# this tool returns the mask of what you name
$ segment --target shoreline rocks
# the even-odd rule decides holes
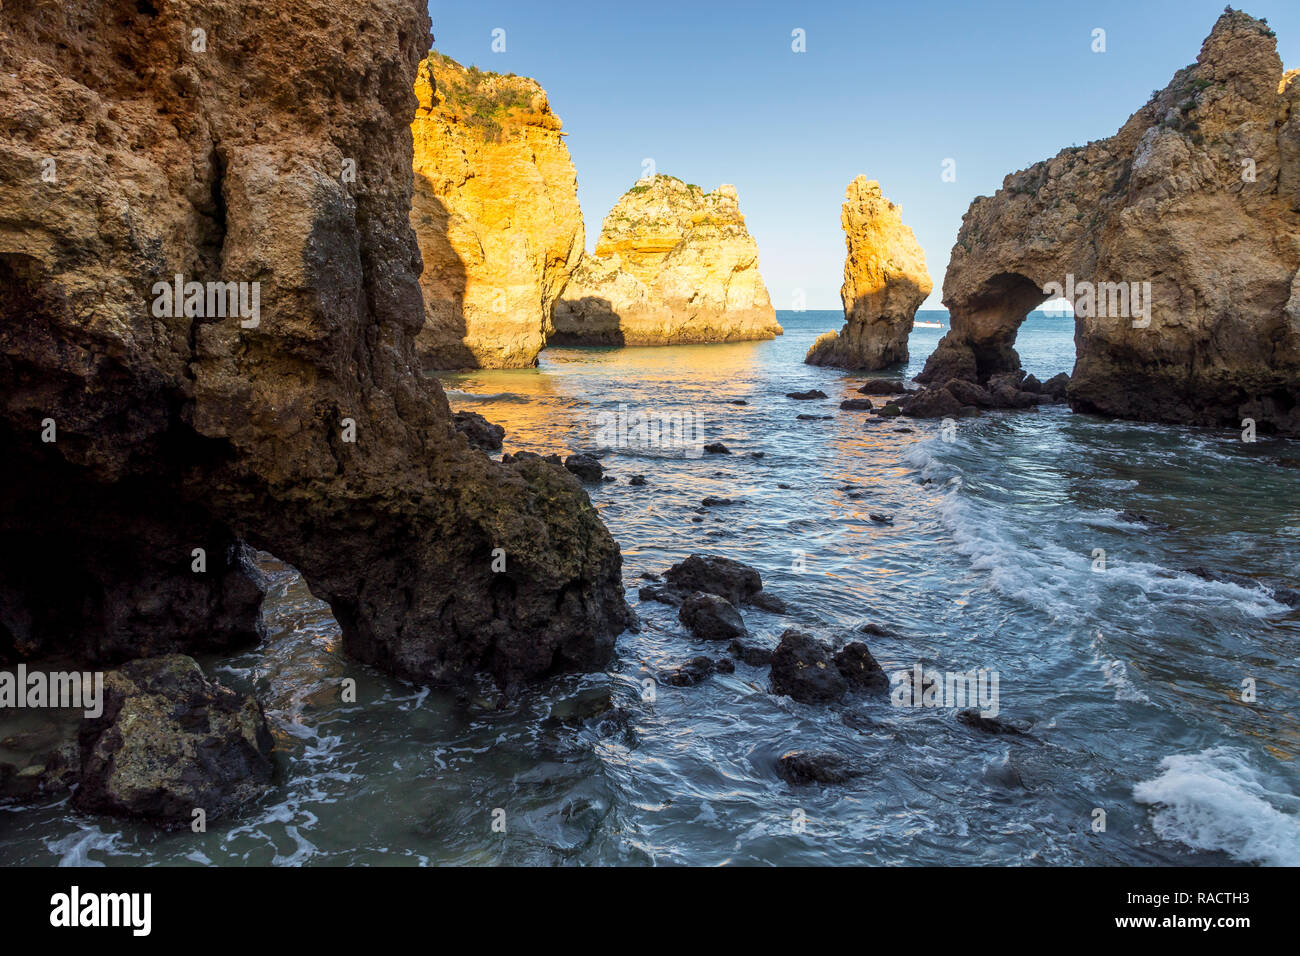
[[[782,333],[758,268],[758,248],[746,228],[734,186],[724,185],[711,194],[668,175],[639,180],[617,203],[605,219],[593,254],[584,255],[554,311],[554,331],[547,339],[552,345],[641,346],[727,342],[770,339]]]
[[[805,364],[869,370],[879,369],[908,362],[908,339],[914,324],[915,312],[934,289],[922,250],[911,228],[903,224],[899,208],[883,196],[879,183],[860,175],[848,186],[841,212],[841,223],[845,233],[847,249],[842,290],[845,324],[840,332],[830,331],[819,337],[807,353]]]

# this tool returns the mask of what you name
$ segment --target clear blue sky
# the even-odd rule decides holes
[[[1068,147],[1111,135],[1178,69],[1192,62],[1223,7],[1223,0],[903,0],[896,2],[732,2],[520,0],[435,0],[430,5],[437,48],[466,65],[534,77],[565,124],[591,249],[605,214],[642,173],[643,159],[653,157],[658,171],[712,189],[724,181],[737,185],[742,211],[759,247],[761,267],[776,309],[790,309],[795,289],[804,289],[809,309],[839,309],[844,253],[839,211],[845,187],[860,172],[880,181],[924,246],[936,290],[925,307],[938,307],[943,274],[964,213],[973,197],[995,192],[1004,176]],[[1300,66],[1300,1],[1252,0],[1239,8],[1271,22],[1286,67]],[[1094,27],[1106,30],[1106,53],[1092,53]],[[791,51],[795,28],[806,31],[806,53]],[[942,162],[955,159],[956,182],[942,182]],[[492,52],[495,29],[505,30],[505,52]]]

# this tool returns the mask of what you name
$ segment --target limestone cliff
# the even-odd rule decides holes
[[[710,193],[672,177],[661,175],[640,181],[621,198],[604,221],[594,254],[583,258],[555,310],[553,344],[608,345],[661,345],[769,339],[782,333],[758,268],[757,248],[740,213],[736,188],[727,184]]]
[[[425,321],[419,285],[420,256],[411,227],[413,81],[430,40],[424,0],[173,0],[157,4],[91,0],[70,4],[7,0],[0,12],[0,616],[0,657],[9,660],[59,652],[98,662],[256,640],[260,594],[241,557],[245,541],[294,565],[336,614],[346,651],[390,671],[437,682],[487,670],[505,684],[567,668],[600,667],[627,619],[618,550],[574,477],[541,461],[496,464],[455,431],[444,395],[418,368],[414,339]],[[505,550],[506,572],[492,573],[492,549]]]
[[[841,211],[841,223],[846,237],[847,251],[841,295],[846,323],[840,333],[831,331],[818,338],[805,358],[807,364],[873,370],[908,361],[907,344],[917,310],[933,289],[922,250],[911,229],[902,222],[900,209],[883,196],[879,183],[860,175],[849,185]]]
[[[489,367],[526,367],[534,365],[549,330],[553,306],[582,255],[585,238],[574,167],[561,133],[561,122],[550,109],[545,92],[531,79],[467,69],[435,51],[422,62],[414,88],[419,104],[413,124],[415,184],[411,215],[424,263],[421,285],[424,292],[426,323],[416,342],[426,368]]]
[[[918,379],[937,384],[956,379],[982,382],[1020,366],[1012,343],[1027,311],[1064,290],[1076,301],[1077,361],[1068,400],[1078,410],[1139,419],[1238,427],[1249,417],[1263,430],[1300,434],[1300,81],[1285,78],[1271,29],[1242,12],[1228,11],[1218,20],[1194,64],[1181,70],[1111,138],[1069,150],[1006,178],[996,196],[975,199],[964,219],[944,282],[944,301],[951,313],[951,327]]]

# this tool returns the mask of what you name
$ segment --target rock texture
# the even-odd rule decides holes
[[[846,236],[847,252],[841,293],[846,323],[839,333],[831,331],[818,338],[805,358],[807,364],[873,370],[909,361],[907,342],[913,327],[915,313],[933,289],[924,254],[910,227],[903,223],[899,207],[884,197],[879,183],[860,175],[847,188],[840,219]]]
[[[505,684],[563,669],[601,667],[630,616],[621,590],[621,555],[574,477],[541,459],[497,465],[456,431],[441,388],[420,374],[414,341],[425,320],[419,285],[420,255],[409,224],[415,72],[428,47],[428,15],[423,0],[312,0],[35,3],[9,0],[0,13],[0,483],[0,654],[8,660],[61,651],[96,662],[256,640],[259,594],[240,563],[242,541],[298,567],[314,593],[331,604],[348,652],[387,670],[427,681],[451,681],[485,670]],[[177,274],[192,282],[259,283],[257,322],[215,314],[210,305],[177,315],[158,299]],[[505,549],[508,570],[493,574],[493,548]]]
[[[584,256],[555,310],[553,345],[665,345],[770,339],[782,333],[758,268],[757,246],[747,231],[734,186],[724,185],[711,193],[666,175],[641,180],[620,199],[605,220],[593,255]]]
[[[574,167],[561,132],[561,122],[550,109],[544,90],[532,79],[467,69],[435,51],[421,63],[414,89],[419,103],[413,124],[415,185],[411,216],[425,266],[421,279],[427,321],[416,340],[425,368],[493,367],[532,367],[549,331],[554,304],[582,256],[585,238]]]
[[[83,720],[79,736],[80,778],[72,803],[79,810],[150,819],[165,826],[188,826],[198,808],[210,822],[256,799],[269,787],[275,771],[271,756],[273,741],[263,710],[254,698],[207,680],[195,660],[181,655],[135,660],[104,676],[104,714]]]
[[[1194,64],[1181,70],[1111,138],[1073,149],[1007,177],[997,195],[975,199],[964,219],[944,283],[944,301],[951,313],[951,327],[917,380],[940,384],[957,378],[982,383],[1020,367],[1013,340],[1026,313],[1063,287],[1075,283],[1077,363],[1067,395],[1074,409],[1128,418],[1241,428],[1243,419],[1254,418],[1260,430],[1300,434],[1300,85],[1294,73],[1284,75],[1272,31],[1258,19],[1230,10],[1218,20]],[[1132,302],[1134,288],[1143,296],[1142,310]],[[1087,283],[1096,285],[1090,306]]]

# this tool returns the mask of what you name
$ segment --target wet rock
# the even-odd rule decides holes
[[[958,712],[957,719],[960,723],[986,733],[995,735],[1028,736],[1026,731],[1003,719],[994,717],[985,717],[976,708],[969,708]]]
[[[914,433],[914,430],[912,428],[904,427],[899,427],[892,430],[897,433]]]
[[[893,640],[903,640],[902,636],[896,632],[871,622],[867,622],[860,625],[856,628],[856,633],[872,636],[881,637]]]
[[[1245,575],[1220,571],[1201,566],[1184,568],[1185,572],[1209,581],[1232,584],[1247,590],[1263,589],[1277,601],[1292,608],[1300,608],[1300,593],[1287,587],[1267,584]]]
[[[207,679],[194,659],[179,655],[134,660],[104,676],[104,710],[100,717],[84,719],[78,737],[82,758],[80,783],[71,803],[80,811],[148,819],[168,828],[190,825],[194,809],[202,809],[210,821],[234,811],[262,795],[272,782],[274,769],[271,756],[273,740],[261,707],[252,696],[241,694]]]
[[[874,522],[882,524],[893,524],[893,517],[890,515],[881,513],[871,512],[869,515],[870,519]]]
[[[728,506],[739,502],[733,501],[733,499],[713,496],[708,496],[702,500],[701,505],[706,508]]]
[[[584,454],[571,454],[564,462],[564,466],[567,470],[576,475],[584,482],[592,483],[600,481],[603,475],[603,466],[592,456]]]
[[[679,619],[695,637],[708,640],[730,640],[745,635],[747,631],[739,613],[728,600],[713,594],[696,592],[682,602],[679,612]]]
[[[744,663],[752,666],[761,667],[770,665],[773,654],[772,650],[747,641],[733,640],[728,647],[728,652]]]
[[[671,585],[687,592],[700,591],[725,598],[734,605],[747,604],[762,588],[761,576],[757,570],[740,562],[725,557],[707,557],[694,554],[664,572],[664,577]]]
[[[520,462],[538,461],[557,466],[563,468],[563,461],[560,455],[554,453],[545,455],[529,451],[520,451],[502,456],[502,464],[510,464]]]
[[[502,449],[505,430],[502,426],[492,423],[480,414],[468,411],[459,411],[453,414],[454,425],[457,431],[466,436],[471,447],[486,451],[493,451]]]
[[[1067,392],[1071,377],[1066,373],[1060,373],[1046,380],[1040,389],[1040,393],[1049,397],[1053,402],[1062,403],[1067,402]]]
[[[609,687],[595,687],[583,690],[552,705],[549,715],[550,721],[569,727],[578,726],[589,720],[606,714],[614,708],[613,694]]]
[[[733,399],[728,403],[739,406],[745,406],[749,404],[748,400],[740,399]]]
[[[720,673],[730,674],[735,672],[735,662],[727,658],[719,658],[714,661],[715,672]]]
[[[832,420],[833,416],[827,415],[800,414],[796,416],[796,420],[809,421]]]
[[[811,389],[806,391],[786,393],[786,397],[795,400],[803,401],[821,399],[825,399],[828,397],[826,393],[816,389]]]
[[[990,409],[996,406],[995,400],[988,390],[975,383],[960,379],[953,379],[944,388],[962,406],[972,406],[983,409]]]
[[[634,475],[629,478],[629,484],[633,486],[646,486],[646,479],[644,475],[637,474],[639,475]]]
[[[834,655],[834,662],[851,689],[867,692],[883,692],[888,691],[890,684],[888,677],[870,652],[866,644],[859,642],[849,642]]]
[[[825,751],[790,751],[778,759],[777,768],[779,775],[788,782],[795,785],[803,785],[815,783],[828,784],[844,783],[853,778],[860,775],[860,771],[854,769],[846,758],[833,752]]]
[[[860,394],[869,395],[890,395],[903,394],[906,390],[904,383],[901,379],[870,379],[857,389]]]
[[[850,399],[842,401],[839,406],[841,410],[852,411],[864,411],[874,409],[874,403],[869,399],[864,398],[862,399]]]
[[[643,579],[653,581],[660,581],[661,579],[660,575],[654,572],[644,571],[638,576]]]
[[[693,686],[708,678],[714,673],[715,667],[714,663],[710,658],[701,655],[692,658],[678,667],[660,672],[658,682],[670,686]]]
[[[896,417],[903,414],[902,410],[899,405],[893,402],[889,402],[880,409],[877,414],[884,417]]]
[[[787,605],[782,599],[766,591],[760,591],[749,599],[750,605],[775,614],[787,614]]]
[[[648,585],[640,588],[638,594],[641,601],[653,601],[679,607],[690,593],[669,585]],[[702,521],[702,518],[696,518],[695,521]]]
[[[772,658],[770,680],[772,693],[790,697],[799,702],[814,704],[832,703],[841,699],[847,691],[847,682],[836,666],[829,648],[811,635],[792,628],[783,633]]]
[[[731,454],[730,450],[721,442],[707,443],[703,447],[704,452],[711,454]]]
[[[936,418],[955,417],[960,414],[962,403],[947,389],[924,388],[908,397],[902,410],[911,418]]]
[[[1168,526],[1161,522],[1143,513],[1126,510],[1119,512],[1117,516],[1122,520],[1130,523],[1143,525],[1154,528],[1167,528]]]

